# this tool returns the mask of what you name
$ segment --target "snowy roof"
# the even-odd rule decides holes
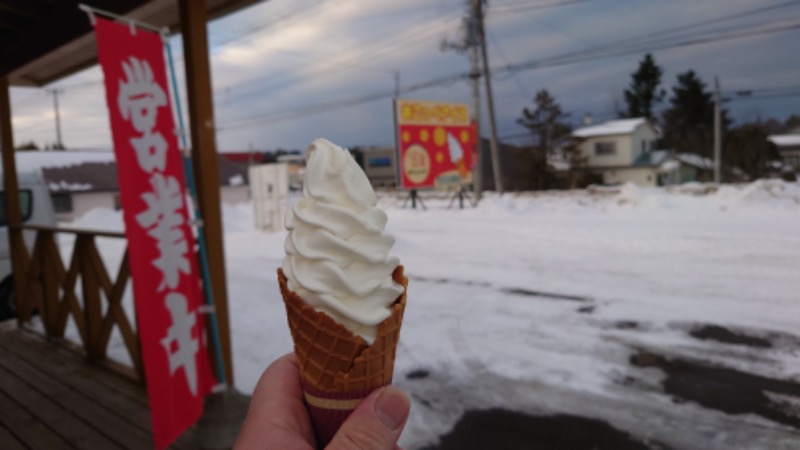
[[[41,172],[42,169],[49,168],[66,167],[79,165],[90,162],[99,163],[115,162],[114,153],[110,151],[54,151],[19,151],[15,152],[17,172]]]
[[[15,155],[18,174],[29,173],[37,173],[42,175],[51,191],[58,192],[101,191],[112,191],[118,189],[116,164],[114,153],[110,151],[17,151]],[[217,162],[221,186],[239,186],[247,183],[247,170],[234,164],[222,155],[218,155]]]
[[[634,118],[632,119],[622,119],[609,121],[601,124],[580,128],[573,131],[573,135],[577,137],[588,137],[614,135],[629,134],[634,132],[636,128],[648,121],[644,118]]]
[[[781,135],[771,135],[767,138],[778,146],[800,146],[800,134],[785,134]]]
[[[700,156],[700,155],[688,153],[677,153],[673,156],[677,159],[683,163],[699,168],[704,169],[713,169],[713,162],[711,159]]]
[[[84,162],[79,164],[61,167],[42,167],[41,172],[43,177],[46,181],[51,192],[106,191],[118,191],[116,163],[112,162]]]

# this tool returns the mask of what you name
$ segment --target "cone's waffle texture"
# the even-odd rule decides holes
[[[392,306],[391,315],[379,324],[377,336],[373,344],[369,346],[362,337],[356,335],[327,315],[314,309],[299,296],[288,288],[287,281],[281,269],[278,269],[278,278],[286,309],[295,352],[299,363],[306,401],[317,435],[317,445],[323,448],[356,405],[373,390],[391,383],[395,356],[406,300],[407,279],[403,274],[403,266],[398,266],[392,275],[395,282],[404,286],[404,291]]]

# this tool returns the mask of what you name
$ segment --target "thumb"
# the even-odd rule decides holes
[[[391,386],[377,390],[372,393],[359,405],[342,425],[326,450],[392,450],[396,448],[396,443],[406,423],[410,407],[410,402],[406,394],[399,389]]]

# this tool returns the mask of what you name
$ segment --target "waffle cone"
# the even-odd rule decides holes
[[[294,350],[299,364],[304,394],[320,448],[325,446],[358,403],[375,389],[390,384],[392,380],[396,350],[406,302],[407,279],[403,274],[403,266],[398,266],[392,274],[394,281],[403,286],[405,290],[391,306],[391,315],[379,324],[376,339],[372,345],[324,313],[317,311],[298,295],[289,289],[283,271],[278,268],[278,279],[287,312],[288,323],[294,344]]]

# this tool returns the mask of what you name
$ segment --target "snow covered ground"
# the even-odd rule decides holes
[[[395,383],[411,393],[414,409],[400,444],[411,450],[433,444],[468,410],[500,407],[536,415],[571,414],[603,420],[644,440],[682,449],[798,448],[800,429],[753,413],[729,414],[664,393],[665,372],[631,364],[632,355],[646,353],[706,363],[800,384],[800,239],[800,186],[796,183],[763,181],[716,189],[694,184],[671,189],[642,189],[629,184],[618,189],[497,195],[488,194],[476,209],[447,209],[448,198],[428,198],[426,211],[401,208],[402,199],[395,194],[382,194],[381,203],[389,215],[388,230],[398,238],[395,249],[409,275],[408,305],[396,362]],[[236,387],[249,394],[262,371],[274,359],[292,349],[275,271],[282,261],[285,232],[263,233],[253,229],[251,204],[223,209]],[[772,346],[763,348],[697,339],[689,333],[707,325],[721,325],[734,332],[770,340]],[[762,393],[778,400],[770,407],[800,421],[800,393]],[[119,214],[95,210],[74,226],[122,229]],[[104,254],[113,260],[121,250],[112,243],[102,244]]]

